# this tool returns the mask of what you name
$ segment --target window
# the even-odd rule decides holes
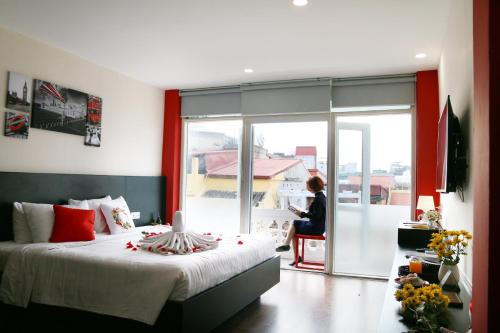
[[[186,126],[184,164],[184,186],[183,209],[188,227],[199,232],[234,233],[238,233],[240,229],[240,199],[239,186],[240,154],[242,121],[236,120],[210,121],[188,121]]]

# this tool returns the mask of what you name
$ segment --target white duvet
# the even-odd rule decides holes
[[[125,248],[128,241],[136,244],[142,236],[141,231],[168,231],[169,226],[139,227],[130,233],[108,236],[102,236],[91,242],[53,243],[41,243],[20,247],[10,254],[3,273],[0,289],[0,300],[5,303],[25,307],[31,302],[66,307],[132,319],[153,325],[167,299],[181,301],[186,299],[220,283],[274,256],[274,242],[270,237],[250,235],[232,236],[222,236],[218,249],[189,255],[179,255],[165,256],[140,250],[134,251]]]

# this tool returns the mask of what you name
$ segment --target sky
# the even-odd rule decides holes
[[[347,123],[364,124],[370,131],[371,158],[370,159],[371,169],[383,169],[388,170],[392,162],[400,162],[405,165],[410,165],[412,160],[411,147],[411,135],[412,131],[410,114],[388,114],[384,115],[352,116],[343,116],[338,118],[338,126]],[[322,122],[271,123],[254,125],[254,138],[263,137],[265,147],[271,153],[295,154],[295,146],[317,146],[318,160],[326,160],[328,148],[328,126],[327,121]],[[341,130],[339,137],[340,148],[339,153],[339,164],[342,165],[351,162],[359,163],[357,168],[361,168],[361,131]],[[217,121],[197,122],[191,129],[221,132],[233,137],[241,134],[242,122],[238,121]]]
[[[13,72],[9,72],[9,83],[8,90],[11,91],[16,91],[18,95],[19,98],[22,98],[23,94],[23,89],[25,82],[26,82],[28,90],[28,102],[31,102],[32,79],[25,76],[24,75]]]

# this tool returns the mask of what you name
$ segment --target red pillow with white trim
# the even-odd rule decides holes
[[[94,229],[95,210],[92,210],[69,208],[58,205],[53,205],[55,219],[51,237],[49,241],[52,242],[63,242],[86,241],[95,240]]]

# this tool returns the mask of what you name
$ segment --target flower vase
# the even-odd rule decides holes
[[[440,282],[444,279],[448,272],[451,271],[451,273],[444,284],[445,285],[457,286],[460,279],[460,273],[457,264],[451,264],[453,265],[446,264],[442,262],[439,269],[438,274],[438,278]]]
[[[424,216],[421,221],[422,222],[426,224],[427,224],[428,228],[431,229],[436,229],[436,225],[433,221],[429,220],[426,216]]]

